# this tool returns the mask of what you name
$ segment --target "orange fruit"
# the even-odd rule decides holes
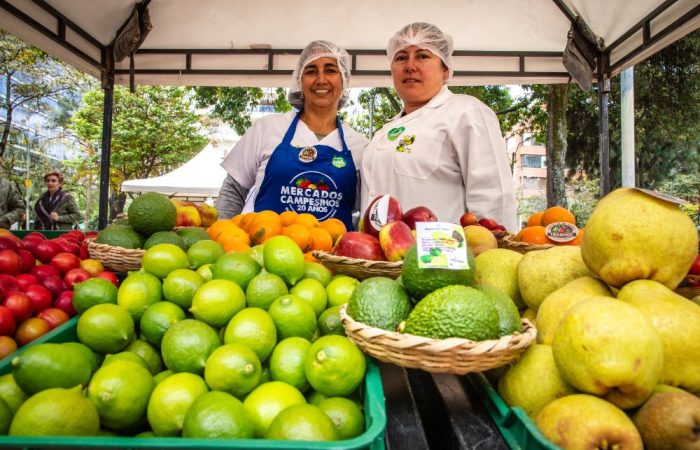
[[[328,230],[324,229],[319,227],[310,229],[311,239],[312,237],[311,248],[312,250],[327,251],[331,251],[334,242],[332,236]]]
[[[234,240],[222,245],[226,253],[234,252],[237,253],[246,253],[250,250],[251,246],[241,241],[235,240]]]
[[[14,235],[10,230],[6,229],[0,228],[0,236],[10,236],[14,237]]]
[[[542,216],[541,221],[541,225],[546,227],[548,225],[552,223],[559,222],[563,222],[570,223],[575,225],[576,221],[575,216],[570,211],[565,208],[558,206],[554,206],[547,209]]]
[[[581,228],[576,238],[573,240],[563,244],[564,245],[576,245],[580,246],[582,242],[584,233],[584,228]]]
[[[347,232],[345,224],[340,220],[336,218],[330,218],[320,223],[319,227],[329,232],[332,238],[333,243],[342,235]]]
[[[249,231],[250,227],[257,216],[257,213],[253,212],[249,212],[238,215],[241,216],[237,224],[240,228],[247,232]]]
[[[318,262],[318,260],[313,256],[311,251],[304,253],[304,260],[307,262]]]
[[[529,217],[527,221],[527,227],[543,225],[542,224],[541,222],[544,211],[538,211],[540,212],[536,212]]]
[[[296,212],[292,211],[285,211],[280,214],[280,216],[281,222],[283,227],[286,227],[295,223],[298,214]]]
[[[295,223],[302,225],[308,228],[311,228],[319,226],[319,222],[316,217],[309,213],[302,213],[297,216]]]
[[[261,244],[271,237],[281,234],[282,230],[281,222],[278,216],[272,217],[263,216],[255,219],[249,230],[249,234],[252,244],[255,245]]]
[[[307,251],[310,249],[312,241],[312,235],[310,230],[303,226],[298,224],[292,224],[287,226],[282,229],[282,234],[292,239],[299,247],[303,252]]]
[[[230,220],[228,219],[221,219],[213,223],[207,230],[207,232],[212,240],[217,240],[218,236],[224,231],[233,229],[238,227]]]
[[[516,235],[516,239],[522,242],[526,242],[532,244],[550,244],[554,243],[546,237],[545,230],[545,226],[533,226],[524,228]]]
[[[250,244],[250,239],[247,233],[241,228],[237,226],[231,226],[221,231],[217,237],[216,241],[220,243],[222,246],[226,243],[234,240],[246,244]]]
[[[256,221],[266,219],[279,219],[279,213],[278,215],[275,211],[269,210],[264,210],[256,213],[256,217],[253,221],[253,223]]]

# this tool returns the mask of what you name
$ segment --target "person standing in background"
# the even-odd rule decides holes
[[[10,180],[3,177],[0,180],[0,228],[10,229],[13,224],[22,220],[25,212],[26,204],[15,184]]]
[[[34,225],[34,229],[39,230],[62,230],[71,229],[75,223],[79,221],[81,217],[79,210],[73,197],[62,189],[64,181],[62,175],[57,172],[49,172],[43,177],[47,187],[47,191],[42,194],[35,204],[34,209],[36,217]]]

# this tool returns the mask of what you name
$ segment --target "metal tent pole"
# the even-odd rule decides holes
[[[609,151],[609,129],[608,106],[608,100],[610,89],[610,80],[601,73],[598,78],[598,93],[599,115],[599,145],[600,167],[600,197],[607,195],[610,191]]]
[[[104,91],[104,102],[101,159],[100,169],[99,200],[98,229],[103,229],[107,226],[108,220],[109,198],[109,188],[111,152],[112,119],[113,107],[114,76],[113,61],[113,54],[111,46],[106,51],[106,68],[103,72],[102,87]]]
[[[634,110],[634,68],[633,66],[622,71],[620,75],[621,79],[621,167],[622,171],[621,178],[621,183],[622,187],[635,187],[635,133]]]

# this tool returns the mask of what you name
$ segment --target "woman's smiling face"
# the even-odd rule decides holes
[[[301,78],[302,92],[304,96],[304,103],[305,107],[312,107],[323,109],[330,107],[337,108],[343,91],[343,83],[341,73],[336,60],[329,57],[322,57],[311,62],[304,67]]]
[[[404,112],[409,113],[423,106],[439,93],[444,83],[449,76],[449,72],[438,56],[428,50],[413,46],[411,46],[396,53],[391,63],[391,70],[394,87],[404,104]]]

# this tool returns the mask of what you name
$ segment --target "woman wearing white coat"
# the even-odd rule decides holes
[[[397,198],[404,210],[418,206],[426,206],[435,212],[440,221],[459,223],[460,216],[467,210],[479,216],[494,219],[511,231],[517,230],[514,187],[505,145],[495,113],[490,108],[474,97],[454,94],[449,91],[446,84],[452,74],[453,39],[433,25],[419,22],[408,25],[400,30],[389,42],[387,53],[390,59],[393,84],[403,103],[403,110],[377,132],[363,154],[361,166],[361,212],[377,195],[389,194]]]

